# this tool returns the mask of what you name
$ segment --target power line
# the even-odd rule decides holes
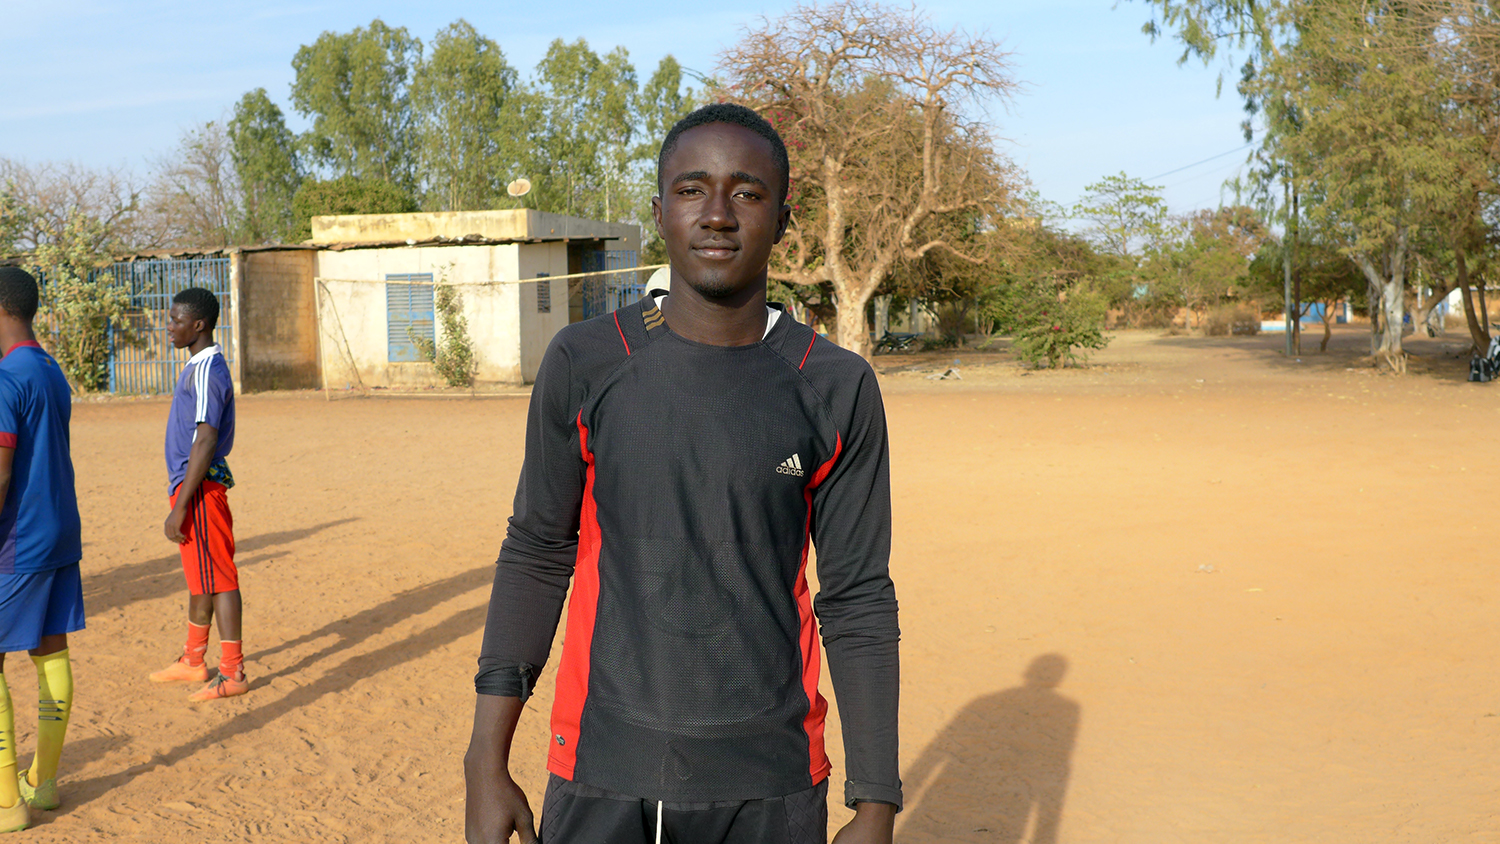
[[[1250,147],[1252,143],[1246,143],[1240,147],[1185,166],[1174,169],[1145,179],[1147,182],[1183,171],[1200,165],[1244,150]]]

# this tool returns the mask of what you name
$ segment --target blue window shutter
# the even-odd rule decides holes
[[[413,335],[431,342],[435,340],[435,316],[433,276],[428,274],[387,274],[386,279],[388,338],[388,362],[418,362],[424,359],[412,339]]]

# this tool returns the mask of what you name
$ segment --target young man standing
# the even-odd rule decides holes
[[[178,544],[189,591],[187,639],[182,656],[170,666],[149,676],[153,682],[208,682],[189,699],[204,702],[247,693],[249,686],[243,667],[241,632],[241,599],[234,557],[233,522],[226,493],[234,483],[225,459],[232,449],[235,429],[235,406],[231,375],[219,347],[212,340],[219,312],[218,298],[209,290],[192,286],[176,294],[169,312],[168,335],[176,348],[187,348],[192,354],[177,383],[169,414],[165,442],[170,512],[164,524],[165,537]],[[213,678],[205,661],[210,625],[217,615],[222,659]]]
[[[38,287],[32,276],[17,267],[0,268],[0,400],[0,584],[0,832],[17,831],[29,825],[28,807],[55,810],[59,805],[56,777],[73,700],[73,682],[67,635],[85,628],[80,571],[81,550],[80,523],[70,451],[71,390],[57,363],[38,343],[31,324],[38,307]],[[28,650],[36,668],[39,691],[37,749],[29,769],[18,773],[12,702],[3,672],[5,653]]]
[[[570,578],[573,584],[553,712],[541,836],[549,844],[646,844],[650,842],[793,844],[826,841],[829,762],[822,746],[826,703],[819,693],[819,622],[840,707],[846,750],[845,802],[857,812],[835,842],[889,842],[901,798],[897,758],[898,638],[896,599],[888,571],[890,512],[885,418],[871,367],[766,303],[767,261],[789,222],[787,154],[774,128],[748,108],[720,103],[695,111],[672,128],[661,147],[654,215],[671,257],[671,294],[655,291],[633,306],[565,329],[553,340],[536,379],[529,412],[524,466],[497,571],[478,675],[474,731],[465,761],[469,842],[536,841],[530,805],[509,774],[509,747],[523,704],[549,653]],[[814,610],[805,575],[809,544],[816,544],[821,591]]]

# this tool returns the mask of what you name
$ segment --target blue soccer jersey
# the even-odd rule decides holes
[[[169,478],[169,489],[175,490],[184,478],[198,424],[206,422],[218,431],[218,440],[212,463],[223,461],[232,450],[235,426],[234,388],[228,366],[218,346],[214,344],[193,355],[181,373],[173,396],[165,438],[165,455]]]
[[[81,561],[81,530],[70,451],[71,390],[56,361],[35,342],[28,341],[11,348],[0,361],[0,446],[14,449],[9,485],[0,514],[0,574],[43,572]]]

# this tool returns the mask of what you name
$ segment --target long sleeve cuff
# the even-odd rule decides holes
[[[524,703],[531,695],[535,677],[537,670],[529,664],[509,665],[485,665],[481,660],[481,667],[474,679],[475,689],[478,694],[506,697],[517,697]]]
[[[903,798],[901,788],[884,785],[851,781],[845,781],[845,805],[852,810],[857,802],[877,802],[890,804],[896,806],[898,813],[903,806]]]

